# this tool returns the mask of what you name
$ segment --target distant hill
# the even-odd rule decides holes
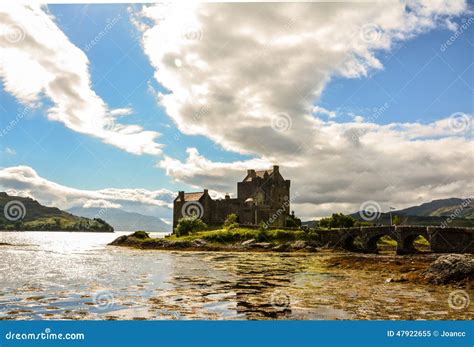
[[[402,215],[394,211],[391,216],[399,215],[401,219],[400,225],[409,225],[438,226],[446,221],[446,217],[442,216],[422,216]],[[460,218],[455,218],[450,221],[449,226],[456,227],[474,227],[474,219]],[[371,222],[375,224],[390,225],[390,213],[382,213],[379,218]],[[350,215],[357,220],[362,220],[358,212]]]
[[[85,217],[92,218],[98,216],[103,219],[104,219],[113,226],[116,231],[133,231],[142,230],[152,232],[167,232],[171,231],[171,226],[167,224],[157,217],[130,212],[115,208],[89,208],[75,207],[68,210],[68,212]]]
[[[31,231],[86,231],[113,232],[113,227],[100,218],[94,219],[79,217],[70,213],[61,210],[55,207],[49,207],[41,205],[38,201],[28,197],[12,196],[0,191],[0,230]]]
[[[448,199],[444,199],[434,200],[428,203],[425,203],[418,206],[411,207],[397,211],[393,211],[398,215],[407,216],[449,216],[454,213],[458,218],[474,219],[474,208],[472,203],[467,200],[456,198],[450,198]]]
[[[449,216],[454,215],[454,216],[448,226],[469,227],[474,227],[474,208],[472,203],[467,200],[458,198],[450,198],[444,199],[434,200],[430,202],[396,211],[392,211],[392,216],[396,215],[400,216],[402,225],[441,225]],[[390,225],[390,213],[381,213],[378,219],[371,222],[377,224]],[[311,227],[315,227],[316,221],[306,221],[301,224]],[[362,220],[358,212],[349,215],[358,220]]]

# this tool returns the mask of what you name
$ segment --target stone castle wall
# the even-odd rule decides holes
[[[185,202],[184,192],[180,192],[179,196],[174,200],[173,223],[173,227],[176,227],[177,223],[187,213],[183,213],[183,209],[189,204],[201,205],[202,211],[198,215],[207,225],[215,225],[222,224],[228,215],[232,213],[237,214],[239,223],[245,225],[257,225],[263,222],[269,226],[284,227],[286,224],[286,219],[290,212],[290,180],[284,180],[279,171],[278,166],[274,166],[273,171],[257,172],[254,170],[249,170],[245,179],[241,182],[237,182],[237,198],[232,199],[228,196],[224,199],[215,200],[211,198],[206,190],[201,198],[197,201]]]

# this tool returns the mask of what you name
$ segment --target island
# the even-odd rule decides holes
[[[9,195],[4,192],[0,192],[0,208],[3,213],[0,216],[0,230],[5,231],[56,231],[79,232],[114,232],[114,228],[101,218],[87,218],[77,216],[54,207],[43,206],[37,201],[29,197]]]

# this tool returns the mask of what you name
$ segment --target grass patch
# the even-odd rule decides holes
[[[198,239],[202,239],[214,243],[224,244],[239,243],[247,240],[254,239],[259,242],[264,242],[281,243],[290,242],[298,240],[313,241],[317,241],[317,233],[310,233],[300,230],[287,230],[277,229],[263,230],[243,228],[238,228],[228,229],[224,228],[221,229],[196,232],[185,236],[177,237],[176,235],[172,235],[166,238],[167,240],[186,241],[193,241]]]

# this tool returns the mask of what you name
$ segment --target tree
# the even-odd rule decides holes
[[[237,222],[238,221],[238,217],[236,214],[232,213],[227,216],[225,221],[224,222],[224,228],[229,229],[233,229],[238,227],[239,226]]]
[[[392,224],[395,225],[400,225],[402,221],[400,216],[398,215],[394,215],[392,218]]]
[[[187,235],[191,233],[207,229],[207,225],[200,219],[195,216],[190,216],[192,217],[185,217],[179,220],[177,227],[176,227],[174,232],[178,237]]]
[[[324,228],[339,228],[343,227],[344,228],[353,227],[355,222],[356,222],[355,219],[350,216],[347,216],[341,213],[333,213],[331,217],[323,218],[319,221],[319,225]]]

